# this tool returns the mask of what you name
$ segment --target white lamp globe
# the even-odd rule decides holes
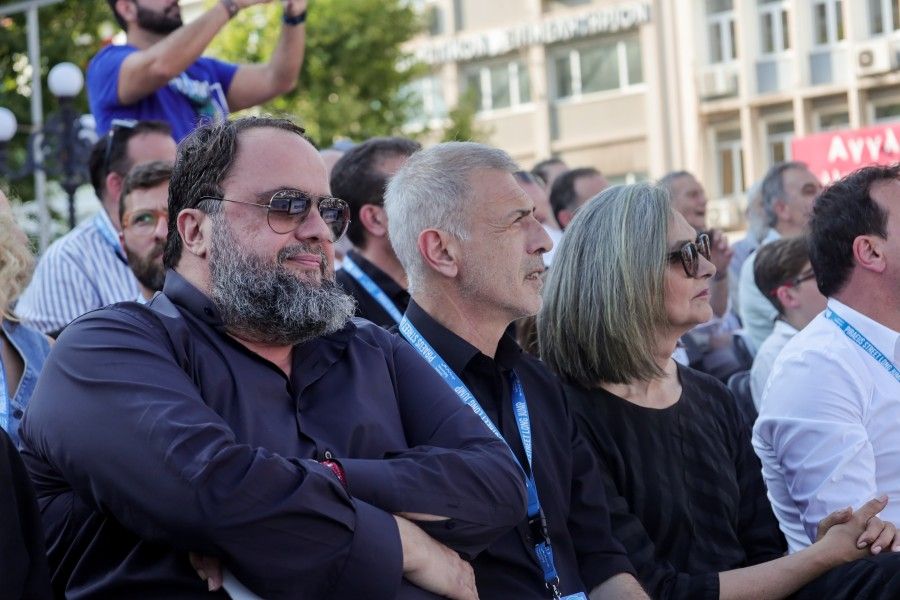
[[[51,69],[48,75],[48,85],[52,94],[58,98],[71,98],[77,96],[83,86],[84,81],[82,72],[77,66],[69,62],[64,62],[56,65]]]
[[[15,116],[12,111],[4,107],[0,107],[0,143],[8,142],[15,135],[17,128],[17,121]]]

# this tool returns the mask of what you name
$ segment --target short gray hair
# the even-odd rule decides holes
[[[657,185],[666,189],[671,196],[674,182],[685,177],[690,177],[696,179],[693,174],[685,170],[678,170],[676,171],[671,171],[658,180]]]
[[[777,215],[774,208],[775,201],[779,199],[784,199],[785,191],[783,176],[786,171],[790,169],[808,169],[807,163],[798,161],[785,162],[777,163],[770,168],[766,174],[762,182],[761,189],[763,208],[767,217],[769,226],[774,228],[777,224]]]
[[[543,307],[538,316],[538,334],[541,356],[550,368],[566,380],[591,388],[602,382],[619,383],[650,379],[663,374],[655,361],[658,334],[667,322],[665,308],[665,276],[668,260],[667,242],[669,222],[673,215],[666,189],[649,183],[610,187],[581,209],[567,228],[545,285]]]
[[[415,153],[389,181],[385,194],[385,206],[388,218],[389,236],[395,252],[407,274],[410,292],[413,293],[423,285],[428,270],[418,250],[418,235],[427,228],[443,230],[461,239],[467,239],[469,227],[467,206],[474,200],[473,178],[478,171],[499,170],[514,173],[519,167],[505,151],[472,142],[446,142]]]

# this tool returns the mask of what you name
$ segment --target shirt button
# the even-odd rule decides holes
[[[20,420],[23,415],[23,411],[20,409],[15,409],[13,412],[13,417]]]
[[[211,317],[213,316],[213,312],[211,308],[207,307],[204,307],[203,311],[207,316]]]

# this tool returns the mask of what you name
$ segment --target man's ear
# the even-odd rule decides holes
[[[778,221],[786,221],[790,217],[788,205],[786,201],[780,198],[776,198],[773,202],[772,207]]]
[[[562,209],[557,213],[556,218],[558,224],[563,230],[570,223],[573,218],[573,212],[567,209]]]
[[[435,229],[426,229],[420,233],[417,240],[420,254],[428,267],[446,277],[453,278],[459,273],[459,246],[456,237],[444,231]]]
[[[211,222],[206,213],[198,209],[184,209],[178,215],[176,220],[177,230],[182,239],[183,246],[186,251],[201,258],[207,258],[209,250],[211,233]]]
[[[135,3],[129,0],[117,0],[114,7],[114,11],[125,21],[128,22],[134,19],[137,10]]]
[[[387,237],[388,231],[386,213],[385,209],[381,206],[370,204],[364,204],[359,211],[359,219],[364,228],[374,237]]]
[[[883,273],[887,266],[887,257],[884,245],[885,240],[875,235],[862,235],[855,238],[852,245],[853,255],[856,262],[861,268],[878,273]]]
[[[790,309],[798,308],[799,304],[795,288],[789,285],[782,285],[775,289],[775,293],[776,297],[785,310]]]

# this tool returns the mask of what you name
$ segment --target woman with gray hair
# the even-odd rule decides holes
[[[749,433],[728,390],[716,379],[676,363],[671,357],[678,339],[691,328],[710,319],[709,282],[716,269],[709,260],[709,240],[672,209],[665,190],[644,184],[610,188],[586,204],[568,227],[545,287],[543,309],[537,321],[542,359],[567,382],[567,392],[581,430],[608,470],[607,484],[614,534],[625,546],[644,586],[655,597],[785,598],[832,568],[900,544],[894,526],[874,516],[887,502],[877,498],[855,512],[847,510],[831,514],[819,525],[819,541],[806,550],[784,557],[786,545],[768,501],[758,461],[751,448]],[[884,584],[879,576],[850,577],[840,569],[801,590],[812,597],[868,597]],[[880,558],[900,558],[887,551]]]

